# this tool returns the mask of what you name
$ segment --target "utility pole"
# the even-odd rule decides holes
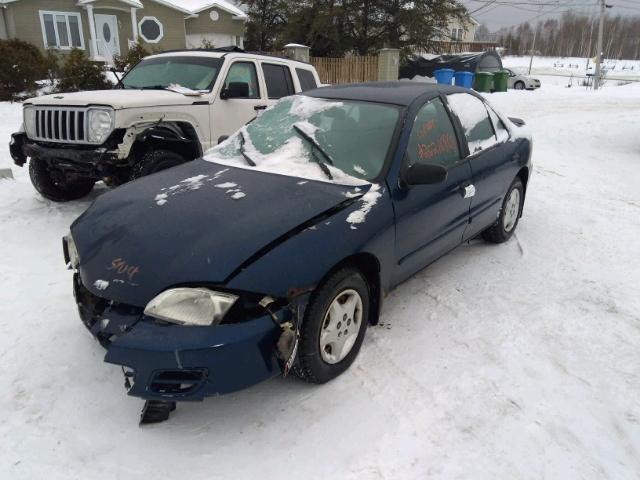
[[[605,14],[606,8],[610,8],[613,6],[605,4],[605,0],[600,0],[600,13],[598,33],[596,61],[594,81],[594,90],[597,90],[599,88],[601,81],[601,70],[603,35],[604,24]]]
[[[534,27],[534,35],[532,44],[530,61],[528,73],[530,76],[531,72],[533,59],[535,51],[535,46],[537,34],[537,27],[538,26]]]

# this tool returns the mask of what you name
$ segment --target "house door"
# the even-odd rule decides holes
[[[118,24],[116,15],[98,14],[94,14],[99,56],[105,58],[109,58],[120,54],[120,50],[118,34]]]

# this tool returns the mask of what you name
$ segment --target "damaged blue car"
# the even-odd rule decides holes
[[[165,421],[177,401],[191,401],[238,390],[291,371],[313,383],[325,383],[348,369],[358,354],[368,325],[377,323],[384,295],[399,283],[460,244],[479,235],[496,244],[511,238],[521,217],[531,168],[531,140],[522,121],[498,114],[479,94],[461,88],[408,82],[392,82],[327,87],[285,98],[199,159],[132,182],[100,196],[74,223],[63,241],[65,260],[74,271],[74,291],[82,322],[106,349],[105,361],[122,367],[128,393],[146,400],[141,422]]]

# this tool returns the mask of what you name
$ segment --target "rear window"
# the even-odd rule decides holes
[[[449,94],[447,98],[451,108],[460,121],[462,125],[471,155],[491,147],[497,143],[497,139],[487,110],[483,101],[472,95],[465,93]]]
[[[262,69],[264,74],[266,86],[269,99],[277,99],[291,95],[295,93],[292,79],[290,71],[287,66],[262,63]]]
[[[296,70],[302,91],[314,89],[318,87],[316,80],[312,72],[308,70],[297,68]]]

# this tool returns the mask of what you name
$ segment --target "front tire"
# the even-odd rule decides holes
[[[483,238],[487,241],[493,243],[503,243],[510,239],[516,229],[521,214],[524,201],[524,188],[521,180],[517,177],[510,187],[503,201],[502,207],[496,223],[482,233]]]
[[[65,202],[79,199],[89,194],[94,186],[95,180],[90,179],[64,180],[55,178],[45,161],[36,157],[31,157],[29,164],[29,175],[32,183],[35,188],[43,197],[56,202]],[[62,173],[58,176],[63,177]]]
[[[524,82],[520,81],[518,81],[514,84],[514,88],[517,90],[523,90],[525,89],[525,85]]]
[[[172,151],[159,149],[150,151],[144,154],[140,160],[135,166],[133,172],[132,179],[136,179],[154,173],[185,163],[184,157]]]
[[[360,272],[353,268],[343,268],[332,275],[313,294],[307,309],[300,333],[299,366],[298,374],[309,382],[320,384],[328,382],[342,373],[352,364],[359,352],[369,322],[370,296],[368,284]]]

